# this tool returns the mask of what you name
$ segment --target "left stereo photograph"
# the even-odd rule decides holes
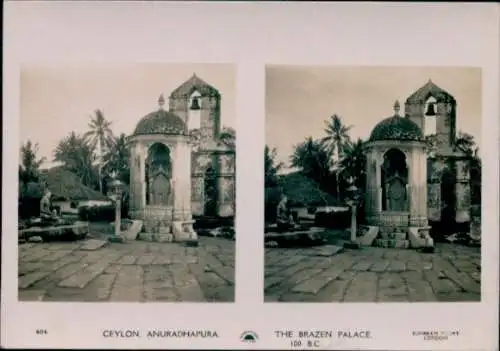
[[[116,65],[73,64],[67,65],[26,65],[22,67],[20,81],[20,142],[18,211],[18,300],[23,301],[123,302],[234,302],[235,276],[235,259],[236,133],[235,128],[236,66],[228,64],[135,63]]]

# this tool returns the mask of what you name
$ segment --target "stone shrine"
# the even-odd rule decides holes
[[[235,147],[223,142],[219,137],[221,133],[220,108],[221,95],[217,90],[193,74],[192,77],[172,92],[169,98],[169,109],[164,109],[165,99],[160,96],[158,109],[148,114],[139,121],[132,136],[129,140],[131,149],[130,158],[130,217],[144,221],[142,238],[154,240],[173,240],[177,241],[196,240],[197,236],[193,229],[194,217],[199,216],[222,217],[234,216],[235,206]]]
[[[379,229],[373,243],[377,246],[405,248],[433,246],[433,240],[430,235],[431,225],[439,222],[461,224],[470,222],[470,189],[468,157],[453,147],[456,135],[456,102],[454,98],[430,81],[413,94],[405,101],[405,117],[399,114],[400,106],[398,101],[394,106],[394,115],[383,120],[375,126],[366,145],[366,196],[365,207],[367,224]]]

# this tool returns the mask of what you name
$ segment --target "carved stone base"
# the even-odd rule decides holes
[[[175,241],[180,242],[190,241],[190,242],[199,240],[197,234],[193,229],[193,225],[195,221],[190,220],[188,221],[174,221],[172,227],[173,235]]]
[[[140,233],[137,239],[143,241],[147,241],[151,242],[154,241],[154,233]]]
[[[410,241],[408,240],[387,239],[376,239],[374,245],[377,247],[389,248],[393,248],[406,249],[410,247]]]
[[[154,234],[153,239],[156,242],[171,242],[175,239],[174,238],[173,234],[169,233],[157,233],[159,234]]]

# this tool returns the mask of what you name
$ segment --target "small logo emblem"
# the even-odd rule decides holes
[[[258,337],[256,333],[252,331],[246,331],[242,333],[240,337],[241,341],[248,343],[253,343],[257,341]]]

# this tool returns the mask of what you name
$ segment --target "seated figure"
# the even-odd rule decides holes
[[[59,221],[59,217],[52,211],[51,200],[51,192],[47,189],[44,194],[40,202],[40,218],[42,223],[47,224],[51,224],[55,223]]]
[[[293,218],[293,216],[289,213],[288,204],[288,200],[286,196],[283,196],[277,208],[277,229],[280,231],[287,231],[292,229],[295,228],[295,224]]]

